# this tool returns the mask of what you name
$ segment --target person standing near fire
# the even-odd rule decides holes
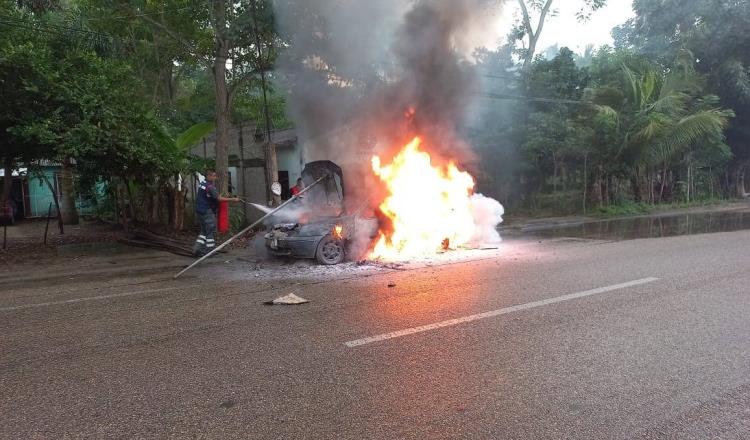
[[[295,186],[291,188],[290,192],[292,197],[298,195],[304,188],[304,184],[302,178],[298,178]]]
[[[240,198],[229,198],[221,196],[216,188],[215,183],[218,177],[214,170],[206,170],[205,179],[199,184],[195,204],[196,215],[198,219],[200,227],[200,233],[193,247],[193,253],[196,257],[204,255],[212,250],[215,246],[215,237],[217,229],[217,215],[219,208],[219,202],[223,201],[232,202],[237,202]]]

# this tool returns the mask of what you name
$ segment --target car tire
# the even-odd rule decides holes
[[[326,235],[318,244],[315,255],[318,262],[325,265],[335,265],[340,263],[344,260],[345,254],[344,242],[329,235]]]

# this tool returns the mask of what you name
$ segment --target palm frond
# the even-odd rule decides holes
[[[652,155],[662,161],[667,161],[672,159],[679,153],[694,146],[698,143],[712,137],[722,137],[724,129],[728,126],[729,120],[734,114],[731,110],[719,109],[709,109],[685,117],[678,121],[670,131],[663,138],[660,142],[657,142],[652,150]]]
[[[638,142],[647,143],[659,138],[669,129],[670,123],[670,118],[663,114],[659,113],[652,113],[647,119],[645,125],[637,132],[633,135],[633,139]]]
[[[638,109],[641,105],[642,101],[641,96],[641,91],[638,78],[632,70],[623,64],[622,68],[624,81],[624,88],[627,92],[626,98]]]
[[[672,93],[662,95],[657,100],[647,107],[647,111],[656,111],[667,115],[678,116],[682,115],[686,112],[686,108],[691,98],[688,94],[681,92],[670,92]]]

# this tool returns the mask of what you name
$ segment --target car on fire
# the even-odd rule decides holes
[[[378,222],[376,218],[363,216],[361,208],[351,213],[346,212],[344,200],[344,183],[342,169],[332,161],[315,161],[307,164],[302,172],[302,178],[306,187],[314,185],[292,204],[298,204],[290,209],[297,213],[295,221],[277,224],[264,236],[267,249],[271,255],[314,259],[325,265],[334,265],[343,262],[354,246],[360,245],[364,242],[369,243],[378,232]]]

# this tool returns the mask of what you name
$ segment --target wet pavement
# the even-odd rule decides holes
[[[497,249],[449,253],[422,264],[317,266],[302,262],[265,262],[235,252],[208,262],[176,280],[171,277],[190,259],[140,251],[70,258],[53,267],[0,270],[0,438],[175,438],[312,439],[685,438],[750,438],[750,270],[750,232],[745,230],[638,240],[617,240],[610,230],[598,236],[586,229],[584,239],[511,237]],[[292,292],[311,302],[300,306],[265,306],[263,302]]]
[[[504,236],[518,237],[563,238],[561,237],[603,240],[620,240],[667,237],[696,234],[737,231],[750,229],[750,208],[730,211],[710,212],[690,212],[682,214],[654,215],[630,217],[607,220],[591,220],[571,221],[563,223],[547,224],[542,223],[523,227],[518,230],[508,231]]]

